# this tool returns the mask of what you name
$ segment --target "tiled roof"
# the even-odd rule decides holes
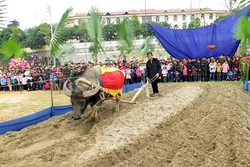
[[[146,12],[148,14],[153,14],[170,13],[181,13],[182,11],[185,12],[189,13],[192,12],[199,12],[200,10],[207,11],[213,11],[212,9],[208,8],[191,8],[193,9],[187,8],[189,9],[147,9]],[[143,9],[139,10],[135,10],[119,11],[113,11],[103,12],[100,14],[105,15],[126,15],[124,14],[132,15],[136,15],[145,14],[145,10]],[[75,15],[70,16],[72,17],[80,17],[88,15],[88,13],[75,13]]]

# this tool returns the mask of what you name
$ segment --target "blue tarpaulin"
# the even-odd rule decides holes
[[[214,57],[216,58],[222,54],[232,57],[235,53],[238,47],[240,42],[235,39],[233,32],[234,27],[236,26],[240,17],[249,15],[250,10],[248,6],[237,13],[226,18],[218,23],[207,26],[191,29],[172,29],[158,26],[151,24],[149,24],[155,35],[162,45],[167,52],[173,57],[177,59],[190,58],[202,58],[203,56],[208,57]],[[216,45],[217,48],[213,50],[209,50],[208,47],[210,45]]]

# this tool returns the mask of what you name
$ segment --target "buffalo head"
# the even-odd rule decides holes
[[[97,94],[100,89],[100,88],[99,84],[92,85],[89,81],[83,78],[81,78],[75,83],[77,84],[73,87],[71,82],[70,84],[68,79],[64,84],[63,89],[64,94],[70,97],[71,102],[73,109],[72,113],[72,117],[75,119],[79,119],[81,118],[81,114],[83,114],[86,109],[89,102],[89,98]]]

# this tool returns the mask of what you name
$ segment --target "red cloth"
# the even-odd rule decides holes
[[[101,76],[102,81],[103,83],[103,87],[106,88],[115,90],[122,89],[122,88],[124,84],[124,77],[123,73],[119,70],[115,71],[109,72],[104,72]]]

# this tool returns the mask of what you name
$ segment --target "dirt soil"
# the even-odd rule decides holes
[[[102,106],[98,114],[98,121],[92,122],[87,119],[90,109],[84,114],[84,119],[75,121],[71,119],[71,113],[56,117],[17,132],[9,132],[4,135],[0,136],[0,166],[3,167],[56,167],[60,166],[64,167],[108,167],[112,166],[119,167],[127,166],[134,167],[143,167],[147,166],[164,167],[196,167],[200,166],[205,167],[246,167],[250,166],[250,97],[242,87],[224,84],[210,83],[182,83],[178,84],[164,84],[160,85],[161,96],[147,98],[144,90],[138,98],[136,105],[121,104],[121,112],[115,112],[115,103],[111,101],[106,101]],[[123,96],[123,99],[131,99],[136,92],[134,91]]]

